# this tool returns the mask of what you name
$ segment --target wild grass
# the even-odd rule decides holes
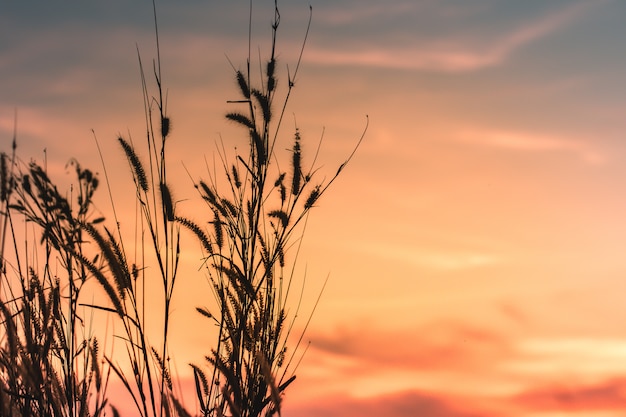
[[[3,329],[0,350],[0,411],[3,416],[100,416],[108,402],[105,395],[109,375],[101,369],[101,354],[98,340],[91,335],[84,314],[79,305],[81,292],[90,275],[83,261],[88,259],[83,249],[83,224],[91,227],[102,221],[101,217],[93,218],[92,197],[98,186],[98,179],[91,171],[84,169],[75,161],[70,162],[75,171],[77,188],[71,200],[62,195],[41,166],[33,162],[26,164],[18,160],[16,154],[16,141],[14,137],[11,154],[0,153],[1,212],[0,247],[0,313]],[[23,236],[38,236],[22,241]],[[23,233],[16,229],[23,225]]]
[[[359,139],[354,150],[329,178],[321,177],[316,154],[307,160],[302,136],[296,125],[287,152],[278,151],[284,143],[282,124],[288,102],[296,82],[302,54],[281,85],[276,37],[280,22],[279,8],[275,1],[270,53],[258,74],[252,73],[250,55],[243,70],[233,70],[239,96],[230,101],[225,118],[240,128],[249,142],[245,153],[218,151],[219,166],[207,172],[208,178],[193,181],[207,217],[196,222],[179,210],[168,175],[171,122],[167,109],[164,78],[161,69],[156,6],[153,1],[157,56],[152,64],[155,87],[151,90],[138,52],[146,131],[141,153],[130,136],[116,138],[128,162],[129,176],[134,184],[137,215],[134,224],[134,241],[125,243],[104,163],[104,174],[112,204],[113,229],[92,207],[93,196],[99,185],[98,177],[72,160],[77,185],[68,198],[60,193],[43,166],[33,162],[26,164],[17,159],[15,137],[10,153],[0,154],[1,243],[0,312],[2,319],[2,344],[0,348],[0,413],[9,416],[98,416],[118,412],[105,393],[111,373],[125,386],[140,417],[190,416],[174,390],[176,376],[171,367],[170,335],[172,302],[177,285],[182,251],[196,239],[204,252],[198,257],[215,297],[195,309],[205,320],[208,334],[216,332],[215,344],[208,346],[205,364],[191,364],[199,415],[248,417],[280,415],[283,394],[295,379],[300,343],[290,345],[299,303],[298,294],[292,295],[299,246],[308,215],[354,155],[363,137]],[[98,340],[89,334],[87,312],[105,312],[116,322],[115,349],[125,354],[103,355]],[[89,280],[101,286],[103,298],[87,302],[80,292]],[[149,333],[147,318],[160,323],[160,336]],[[158,303],[163,315],[146,314],[148,304],[153,311]],[[304,31],[303,50],[311,20]],[[157,285],[159,294],[146,290]],[[23,234],[15,231],[23,225]],[[293,303],[296,313],[289,313]]]
[[[213,229],[212,234],[198,233],[198,226],[185,218],[178,220],[190,229],[205,243],[207,272],[214,289],[216,314],[207,309],[201,312],[219,328],[218,344],[206,358],[212,369],[211,375],[205,374],[198,365],[194,367],[197,391],[204,415],[229,413],[236,416],[255,416],[279,413],[282,394],[295,378],[293,363],[295,348],[290,352],[287,341],[293,328],[293,318],[287,318],[296,254],[293,250],[309,212],[339,174],[349,159],[345,161],[330,179],[318,179],[315,157],[308,167],[304,165],[301,134],[296,126],[290,152],[283,156],[276,151],[284,112],[298,73],[300,61],[296,62],[295,71],[287,76],[285,95],[278,100],[276,93],[276,32],[279,26],[280,15],[276,7],[273,29],[271,53],[262,66],[266,70],[259,76],[258,87],[253,87],[249,61],[245,72],[235,71],[240,97],[230,101],[237,109],[227,113],[225,117],[240,126],[249,139],[248,154],[236,154],[231,162],[225,154],[220,155],[222,169],[228,185],[225,191],[216,186],[220,182],[213,178],[208,182],[199,181],[196,186],[205,203]],[[280,169],[280,161],[289,160],[288,168]],[[275,116],[273,108],[278,107],[279,111]]]

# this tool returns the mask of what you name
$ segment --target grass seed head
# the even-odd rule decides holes
[[[265,123],[269,123],[271,119],[271,108],[269,99],[268,95],[265,94],[257,89],[253,89],[252,92],[262,110],[264,121]]]
[[[147,178],[146,173],[140,160],[137,154],[132,146],[124,139],[120,136],[118,140],[124,151],[130,164],[134,173],[137,184],[144,193],[148,191],[149,187]]]
[[[240,113],[234,112],[230,112],[232,113],[227,113],[225,117],[228,119],[240,124],[247,128],[254,131],[255,127],[254,122],[249,118],[247,116]]]
[[[232,178],[235,186],[238,190],[240,188],[242,184],[240,179],[237,167],[233,164],[232,167],[231,172],[232,170]]]
[[[166,138],[169,134],[171,130],[171,121],[169,117],[165,116],[164,115],[161,119],[161,133],[163,138]]]
[[[248,85],[247,81],[245,77],[241,71],[237,71],[236,76],[238,84],[242,94],[243,94],[245,98],[249,99],[250,97],[250,89]]]
[[[181,217],[176,216],[175,220],[184,226],[196,235],[202,245],[209,254],[213,254],[213,249],[210,241],[208,237],[202,228],[191,220]]]
[[[215,217],[213,222],[214,228],[215,238],[215,242],[218,247],[218,248],[222,248],[224,243],[223,228],[222,229],[223,224],[218,211],[214,209],[214,215]]]
[[[274,58],[273,58],[268,61],[267,66],[267,88],[268,92],[270,92],[274,91],[276,84],[276,80],[274,75],[275,71],[275,66],[276,62]]]
[[[256,129],[251,129],[250,132],[256,153],[259,166],[265,165],[267,158],[266,147],[263,138],[259,134]]]
[[[300,187],[302,174],[301,165],[301,154],[300,135],[298,129],[296,129],[295,137],[292,154],[292,186],[291,191],[293,195],[297,195],[300,191]]]
[[[308,209],[312,207],[318,199],[320,195],[320,191],[321,189],[320,185],[317,185],[311,192],[304,205],[305,209]]]
[[[164,213],[168,221],[174,221],[174,208],[171,193],[168,185],[162,182],[160,184],[160,188]]]
[[[217,202],[215,194],[211,188],[204,182],[200,180],[199,186],[200,184],[200,187],[204,193],[204,195],[202,195],[203,199],[204,199],[212,205],[215,205]]]

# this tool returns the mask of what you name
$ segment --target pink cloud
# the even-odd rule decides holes
[[[591,164],[598,164],[604,162],[607,157],[598,149],[594,148],[589,142],[583,138],[528,132],[491,129],[478,129],[476,130],[467,130],[459,133],[458,138],[459,140],[473,143],[479,145],[513,151],[534,152],[543,152],[570,153],[580,158],[584,161]]]
[[[291,404],[287,400],[284,414],[302,417],[315,417],[319,416],[332,417],[377,417],[381,416],[390,417],[413,417],[417,416],[440,417],[485,417],[493,415],[477,409],[468,401],[456,401],[446,397],[415,391],[407,391],[380,396],[365,398],[357,398],[346,396],[336,396],[310,402]]]
[[[580,385],[566,382],[558,384],[531,389],[520,394],[511,400],[527,410],[539,410],[546,411],[551,410],[570,411],[601,410],[626,411],[626,378],[615,378],[592,384]]]
[[[420,371],[450,369],[457,371],[464,369],[480,369],[488,363],[492,363],[508,354],[512,348],[507,337],[492,330],[470,325],[450,322],[437,322],[423,327],[398,331],[375,329],[361,327],[340,327],[331,332],[322,334],[316,333],[308,335],[312,342],[312,348],[333,355],[345,357],[367,364],[363,369],[368,369],[372,366],[393,367],[404,370],[412,369]]]
[[[526,415],[530,412],[551,412],[555,411],[568,412],[603,411],[624,412],[626,408],[626,378],[615,378],[592,384],[563,383],[531,389],[510,397],[472,399],[459,397],[449,393],[411,390],[364,398],[358,398],[345,395],[338,395],[315,401],[291,404],[286,400],[286,412],[303,417],[309,417],[322,415],[331,417],[376,416],[403,417],[407,416],[452,417]]]

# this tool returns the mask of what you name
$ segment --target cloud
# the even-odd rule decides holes
[[[347,396],[337,396],[326,398],[322,401],[316,401],[291,405],[287,402],[285,414],[306,417],[322,416],[331,417],[377,417],[381,416],[392,417],[413,417],[417,416],[440,417],[473,417],[488,416],[484,412],[472,410],[472,404],[468,401],[455,401],[450,398],[438,396],[433,394],[415,391],[402,392],[367,398],[355,398]],[[454,404],[463,403],[463,410]]]
[[[554,337],[552,338],[527,338],[516,343],[518,356],[507,362],[507,369],[519,374],[534,375],[558,375],[562,374],[591,376],[612,375],[618,375],[626,372],[626,338],[570,337]]]
[[[363,253],[367,253],[367,256],[384,258],[389,261],[407,263],[420,268],[427,268],[432,270],[445,271],[464,270],[490,266],[504,262],[505,260],[502,256],[487,249],[466,247],[468,248],[441,248],[441,249],[392,244],[388,243],[383,246],[378,246],[369,242],[363,242],[360,244],[354,244],[351,246],[353,250]]]
[[[465,417],[492,416],[519,415],[512,410],[523,410],[526,414],[530,412],[580,412],[601,411],[624,412],[626,408],[626,378],[616,378],[589,384],[569,384],[565,383],[545,386],[524,391],[517,395],[495,399],[461,398],[449,393],[411,390],[364,398],[336,395],[322,401],[306,402],[290,405],[287,400],[288,413],[304,417],[324,415],[332,417],[373,416],[405,417],[422,415],[432,417]],[[457,404],[464,404],[460,408]]]
[[[591,7],[595,7],[598,3],[578,2],[537,18],[533,21],[520,24],[504,32],[478,35],[476,29],[468,29],[463,33],[432,40],[419,40],[416,34],[410,42],[385,39],[384,45],[365,36],[367,42],[358,41],[339,49],[336,44],[324,48],[314,45],[306,50],[305,60],[327,65],[350,65],[402,69],[411,69],[450,72],[463,72],[479,70],[500,65],[521,48],[548,36],[581,19]]]
[[[505,336],[489,329],[461,323],[440,321],[409,330],[405,329],[398,331],[375,329],[365,326],[338,327],[327,333],[311,333],[312,347],[332,355],[349,358],[361,363],[363,369],[379,369],[392,367],[404,370],[454,370],[481,369],[487,362],[494,363],[499,357],[503,357],[510,350],[509,341]]]
[[[502,261],[499,257],[488,253],[472,252],[452,252],[448,251],[436,252],[430,252],[422,250],[413,252],[412,256],[412,260],[419,265],[438,270],[451,270],[468,269],[493,265]]]
[[[68,119],[63,119],[55,115],[48,115],[39,110],[28,107],[21,107],[17,109],[17,120],[16,117],[16,109],[0,105],[0,133],[6,138],[13,137],[15,129],[18,149],[20,153],[27,155],[41,155],[44,149],[52,150],[52,152],[60,152],[68,147],[64,139],[70,137],[77,141],[85,141],[80,145],[93,144],[93,138],[88,125],[68,122]],[[88,154],[92,149],[83,149],[83,146],[79,146],[71,151],[80,154]]]
[[[517,326],[526,326],[529,322],[529,318],[525,311],[524,311],[514,303],[505,301],[498,306],[499,313],[511,323]]]
[[[450,394],[482,397],[509,395],[519,392],[524,385],[500,371],[510,358],[516,355],[515,347],[508,334],[491,328],[457,322],[439,320],[428,324],[394,329],[386,329],[373,325],[338,326],[328,331],[311,330],[307,337],[310,341],[309,353],[298,372],[306,386],[305,391],[309,396],[325,396],[341,393],[362,397],[388,394],[408,390],[440,391]],[[387,319],[393,322],[394,316]]]
[[[433,46],[424,48],[416,45],[412,48],[373,48],[362,51],[333,51],[313,47],[304,56],[306,61],[328,65],[351,65],[383,68],[428,70],[448,72],[457,72],[472,71],[495,65],[498,57],[488,53],[484,54],[472,51],[454,50],[445,50],[445,47]]]
[[[606,158],[602,152],[589,145],[588,141],[578,138],[547,134],[526,132],[509,130],[487,129],[470,129],[462,131],[458,135],[458,139],[464,141],[483,146],[506,150],[527,152],[530,153],[543,153],[548,152],[573,154],[587,163],[594,164],[600,164],[604,162]]]
[[[554,410],[565,411],[582,411],[601,410],[626,411],[626,378],[615,378],[591,384],[581,385],[563,383],[531,389],[521,393],[513,398],[513,402],[528,410],[550,411]]]

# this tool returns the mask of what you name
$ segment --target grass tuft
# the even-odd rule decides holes
[[[12,156],[0,151],[0,387],[0,416],[93,417],[120,416],[105,392],[111,373],[125,386],[140,417],[190,417],[174,388],[176,375],[172,372],[170,342],[174,294],[178,292],[179,268],[187,253],[181,229],[188,229],[204,251],[198,258],[215,297],[204,307],[195,307],[198,314],[210,320],[208,334],[217,333],[203,367],[191,364],[199,407],[202,417],[265,417],[281,413],[283,395],[295,378],[294,356],[300,347],[288,344],[300,304],[293,315],[291,289],[297,269],[298,247],[308,213],[347,165],[362,140],[329,180],[317,180],[317,152],[308,171],[302,168],[307,149],[296,126],[290,149],[283,141],[282,122],[301,62],[302,52],[280,89],[278,83],[276,52],[280,14],[275,1],[271,50],[256,76],[250,74],[252,57],[248,55],[246,71],[234,71],[239,98],[228,102],[239,107],[224,117],[246,129],[248,143],[244,153],[219,151],[222,171],[211,169],[210,182],[197,181],[198,200],[208,208],[197,223],[178,213],[172,191],[166,140],[173,130],[167,111],[167,91],[161,66],[156,4],[153,0],[156,53],[152,68],[155,83],[147,82],[140,52],[138,56],[145,117],[145,166],[131,140],[116,137],[126,156],[134,185],[137,211],[132,233],[122,229],[133,221],[118,219],[104,160],[103,165],[113,212],[112,226],[107,227],[107,220],[92,204],[99,182],[98,175],[70,159],[76,180],[69,192],[60,192],[44,165],[23,162],[15,155],[16,141],[12,143]],[[88,317],[83,311],[109,315],[116,323],[113,339],[123,354],[107,353],[109,344],[87,333]],[[99,298],[86,301],[82,287],[90,281],[100,287]],[[14,227],[24,219],[24,236]],[[153,309],[163,312],[159,321],[150,313]],[[310,17],[302,47],[308,36]],[[125,236],[135,236],[130,243]]]

